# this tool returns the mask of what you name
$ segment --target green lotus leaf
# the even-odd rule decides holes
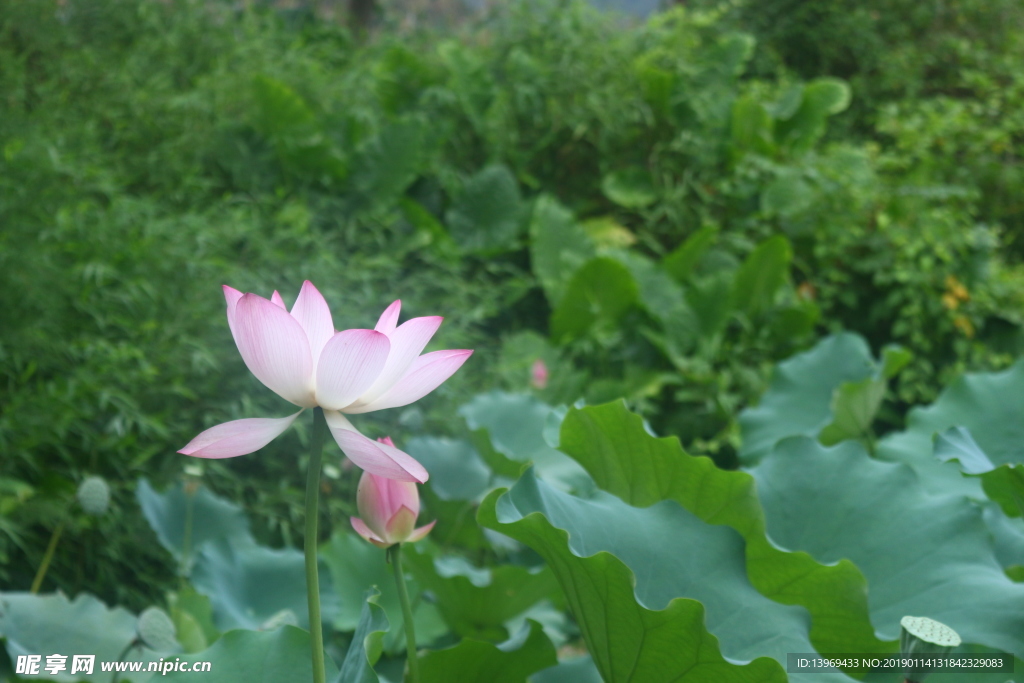
[[[204,650],[219,637],[220,633],[213,624],[213,612],[211,603],[208,597],[197,592],[191,586],[187,586],[180,591],[168,594],[168,602],[172,619],[177,629],[178,637],[186,652],[192,653]]]
[[[507,633],[514,633],[519,631],[528,620],[536,621],[542,626],[546,635],[557,648],[561,648],[579,635],[576,626],[564,605],[564,596],[558,586],[555,594],[534,604],[522,613],[506,621],[504,625]]]
[[[125,609],[118,607],[110,609],[94,596],[82,592],[71,602],[61,593],[42,595],[26,593],[0,593],[0,638],[4,639],[8,656],[14,662],[19,655],[42,655],[39,674],[31,679],[75,683],[82,681],[108,681],[113,674],[101,671],[100,662],[140,662],[144,668],[163,657],[174,658],[179,650],[171,632],[167,633],[166,643],[171,651],[157,652],[143,645],[139,639],[138,619]],[[88,675],[79,672],[71,676],[72,655],[95,655],[93,674]],[[66,655],[65,670],[53,674],[45,672],[46,656],[51,654]],[[159,676],[148,671],[132,674],[121,674],[121,680],[143,683]]]
[[[886,381],[873,377],[869,377],[858,381],[842,383],[834,392],[831,408],[834,420],[820,431],[820,440],[825,445],[831,445],[850,439],[870,438],[871,426],[883,400],[887,387]]]
[[[994,502],[985,502],[982,506],[983,516],[992,538],[996,557],[1005,570],[1009,571],[1011,567],[1024,565],[1024,519],[1007,517]]]
[[[531,677],[530,683],[602,683],[602,679],[590,656],[583,656],[561,661],[557,666],[543,670]]]
[[[983,488],[988,497],[999,504],[1004,514],[1008,516],[1017,517],[1024,517],[1024,465],[1001,465],[982,477]]]
[[[1011,517],[1019,517],[1024,515],[1024,465],[1006,464],[995,467],[987,455],[975,441],[969,430],[963,427],[953,427],[935,436],[935,456],[942,462],[956,460],[963,472],[970,475],[980,475],[983,488],[989,499],[999,504],[1004,514]]]
[[[472,445],[466,441],[453,439],[432,437],[414,437],[405,444],[405,450],[422,464],[430,473],[429,486],[438,497],[446,501],[455,500],[464,501],[475,500],[487,490],[491,479],[491,472]]]
[[[209,598],[213,608],[214,624],[222,631],[237,628],[258,630],[283,620],[308,628],[308,605],[305,587],[304,554],[297,549],[273,549],[260,546],[249,540],[221,541],[205,544],[199,551],[192,577],[192,582],[196,590]],[[331,604],[326,604],[323,609],[325,621],[332,612]],[[330,585],[321,585],[321,591],[330,596]]]
[[[549,445],[544,435],[553,420],[555,425],[560,421],[558,411],[529,395],[494,391],[479,395],[459,409],[459,414],[465,419],[470,430],[485,430],[494,449],[507,458],[520,463],[532,463],[540,476],[549,482],[568,489],[589,488],[590,480],[583,468],[571,458]],[[517,476],[520,468],[513,471],[505,470],[506,474]]]
[[[176,638],[176,626],[170,615],[160,607],[150,606],[141,612],[137,618],[136,631],[139,641],[153,650],[160,652],[177,653],[181,651],[181,645]]]
[[[1008,514],[1015,514],[1016,503],[1013,497],[1019,472],[1009,472],[1024,464],[1024,423],[1020,419],[1024,406],[1024,361],[1020,361],[1008,369],[993,373],[967,373],[949,385],[931,406],[913,408],[908,414],[906,430],[879,441],[877,452],[879,458],[908,464],[916,470],[929,490],[937,493],[956,492],[976,498],[983,498],[982,488],[976,478],[960,477],[960,467],[950,462],[941,462],[937,457],[932,442],[934,436],[953,427],[962,427],[969,431],[978,448],[995,467],[1006,466],[999,474],[983,476],[986,492],[991,491]],[[940,439],[939,445],[948,461],[951,446]]]
[[[330,591],[336,595],[338,603],[333,615],[333,628],[342,631],[354,631],[363,615],[364,594],[373,586],[381,593],[375,602],[387,614],[398,615],[402,613],[392,570],[385,557],[386,551],[370,544],[353,533],[336,532],[330,540],[320,546],[319,552],[322,563],[328,568],[331,585]],[[420,645],[428,645],[448,630],[434,605],[422,600],[418,582],[410,581],[408,587],[413,604],[416,634]],[[384,650],[390,653],[401,651],[405,648],[404,627],[401,619],[393,619],[389,630],[383,638]],[[320,595],[325,596],[329,591],[322,586]],[[325,577],[321,571],[321,582]],[[304,589],[304,582],[299,585]]]
[[[503,565],[480,570],[458,556],[433,557],[420,545],[406,545],[405,562],[422,587],[432,593],[437,602],[438,608],[453,631],[461,636],[501,639],[508,637],[503,624],[524,612],[539,601],[558,592],[558,584],[549,569],[532,570],[523,566]]]
[[[1018,418],[1024,411],[1024,361],[1020,361],[1008,369],[993,373],[967,373],[951,383],[931,406],[914,408],[908,416],[907,431],[922,435],[930,440],[934,434],[955,426],[966,427],[994,465],[1024,463],[1024,422]]]
[[[643,90],[645,100],[656,115],[663,118],[670,115],[672,94],[679,79],[677,74],[652,64],[650,59],[641,56],[634,61],[633,66],[636,76]]]
[[[316,115],[303,98],[295,90],[285,83],[260,73],[252,80],[256,106],[252,113],[255,125],[260,132],[269,136],[282,136],[295,131],[308,134],[309,129],[315,127],[317,122]]]
[[[738,454],[744,463],[754,463],[770,451],[776,442],[788,436],[801,435],[815,437],[833,421],[832,403],[833,393],[845,382],[857,382],[873,376],[878,370],[864,339],[848,332],[826,338],[809,351],[794,356],[777,365],[769,388],[757,407],[744,410],[739,419],[743,434],[743,442]]]
[[[181,562],[188,538],[187,561],[190,568],[197,551],[207,543],[221,539],[251,539],[248,520],[239,506],[215,495],[207,487],[199,486],[193,495],[186,494],[181,484],[173,486],[161,493],[156,492],[145,478],[139,478],[136,489],[136,496],[145,517],[156,534],[160,544]]]
[[[248,683],[307,683],[312,680],[311,649],[309,632],[293,626],[283,626],[271,631],[232,630],[226,633],[208,649],[198,653],[177,657],[183,662],[211,662],[210,671],[172,671],[155,679],[172,683],[201,680],[205,683],[237,683],[242,680]],[[338,676],[337,668],[331,657],[325,657],[328,679]]]
[[[483,525],[508,535],[533,548],[546,560],[558,579],[598,669],[606,681],[721,681],[786,681],[786,675],[778,661],[760,655],[812,650],[807,637],[808,617],[804,609],[774,603],[763,596],[747,581],[743,539],[729,527],[708,525],[670,500],[643,509],[630,506],[603,491],[586,500],[559,491],[538,480],[530,469],[511,490],[492,492],[481,506],[478,518]]]
[[[983,489],[988,497],[999,504],[1004,514],[1013,517],[1019,517],[1024,516],[1024,465],[1002,465],[982,476]]]
[[[872,622],[883,637],[896,638],[903,615],[926,616],[953,627],[966,642],[1018,652],[1024,650],[1024,586],[1011,582],[996,559],[987,527],[977,506],[960,494],[935,495],[929,492],[910,466],[873,460],[859,443],[848,441],[830,449],[804,437],[782,440],[770,455],[751,471],[758,484],[771,538],[783,547],[807,552],[823,563],[851,559],[867,579]]]
[[[554,647],[544,634],[539,623],[531,621],[510,639],[497,645],[484,641],[465,639],[456,646],[442,650],[431,651],[420,657],[420,676],[422,683],[515,683],[522,683],[531,674],[554,665],[557,661]]]
[[[934,454],[941,461],[957,460],[963,472],[976,475],[985,473],[994,469],[994,465],[973,438],[969,430],[963,427],[953,427],[935,436]]]
[[[379,679],[372,667],[380,657],[383,647],[383,638],[389,629],[389,621],[383,609],[377,604],[380,594],[376,589],[369,589],[362,607],[359,621],[337,678],[331,683],[378,683]]]
[[[672,316],[686,314],[686,303],[682,287],[667,273],[652,260],[636,252],[624,250],[610,250],[607,255],[616,260],[627,268],[637,284],[640,304],[656,319],[663,322]]]
[[[671,499],[708,524],[728,525],[745,539],[747,573],[754,586],[764,595],[780,603],[805,607],[811,614],[811,640],[820,652],[886,652],[894,647],[876,639],[869,617],[864,576],[847,560],[824,566],[805,553],[780,551],[766,535],[764,513],[759,503],[753,478],[745,472],[719,470],[709,458],[686,455],[676,438],[656,438],[649,433],[639,416],[628,411],[622,402],[570,410],[563,422],[560,447],[584,466],[599,487],[633,506],[646,507]]]

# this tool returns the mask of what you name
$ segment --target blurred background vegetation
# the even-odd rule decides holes
[[[416,407],[371,415],[358,424],[369,435],[457,434],[465,428],[452,407],[492,387],[534,392],[549,404],[626,398],[660,434],[677,434],[688,451],[735,467],[739,410],[758,401],[774,364],[838,329],[860,332],[875,347],[897,342],[914,354],[881,412],[883,426],[899,428],[908,405],[929,401],[960,371],[1005,368],[1021,350],[1024,315],[1024,6],[1013,0],[702,0],[674,5],[643,19],[599,11],[583,3],[531,1],[468,9],[454,2],[309,6],[188,0],[41,0],[0,3],[0,521],[0,588],[27,590],[57,520],[72,517],[48,580],[72,595],[87,586],[102,599],[140,610],[175,581],[175,570],[137,510],[132,492],[140,475],[165,485],[198,463],[214,490],[247,506],[260,541],[277,547],[300,544],[304,431],[296,429],[252,457],[200,463],[174,453],[201,429],[231,418],[286,414],[287,407],[247,373],[227,329],[220,284],[293,300],[303,279],[312,279],[332,304],[337,327],[370,327],[387,304],[401,297],[404,316],[446,315],[434,347],[478,350],[461,373]],[[89,474],[111,482],[115,513],[98,519],[69,513],[66,500]],[[326,496],[324,537],[352,511],[349,496]],[[335,466],[327,474],[337,491],[351,491],[356,473]],[[530,384],[537,359],[549,369],[548,382]]]

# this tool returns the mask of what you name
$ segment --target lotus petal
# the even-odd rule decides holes
[[[366,525],[360,518],[354,517],[350,517],[350,523],[357,534],[369,542],[379,547],[385,548],[391,545],[380,538],[370,529]]]
[[[230,331],[231,331],[234,338],[235,330],[233,321],[234,311],[238,301],[243,295],[243,293],[227,285],[222,286],[227,306],[226,312]]]
[[[388,334],[391,345],[391,349],[385,366],[377,380],[369,390],[362,395],[356,405],[366,404],[373,401],[391,388],[407,371],[439,327],[443,319],[438,315],[411,319]],[[355,412],[347,409],[346,412]]]
[[[416,529],[410,534],[406,540],[406,542],[417,542],[426,536],[436,524],[436,520],[435,520],[427,524]]]
[[[386,363],[391,346],[386,334],[372,330],[351,329],[338,332],[325,345],[316,369],[316,400],[321,407],[332,410],[341,409],[353,402],[376,381]]]
[[[405,506],[401,506],[387,522],[385,539],[394,542],[401,542],[407,539],[412,533],[414,529],[417,516],[414,512]]]
[[[397,300],[387,307],[380,317],[374,329],[385,334],[390,335],[396,329],[401,307],[401,300]]]
[[[355,414],[407,405],[430,393],[459,369],[472,354],[473,350],[444,350],[430,353],[417,357],[404,376],[387,391],[377,399],[357,407],[349,407],[345,409],[347,413]]]
[[[243,293],[227,285],[223,285],[222,287],[229,311],[229,316],[230,318],[230,313],[239,300],[243,295]]]
[[[340,412],[325,410],[324,412],[329,429],[344,454],[363,470],[394,480],[424,483],[430,476],[423,466],[410,456],[395,447],[373,441],[357,432],[350,422]]]
[[[204,431],[197,436],[178,452],[195,457],[214,459],[228,458],[252,453],[263,447],[286,430],[303,411],[301,410],[292,415],[284,418],[249,418],[222,423]]]
[[[239,350],[249,370],[270,389],[290,402],[303,407],[312,407],[316,405],[313,393],[313,368],[309,344],[305,333],[299,323],[283,309],[268,300],[253,294],[245,294],[236,303],[231,321],[232,332]]]
[[[305,280],[291,311],[291,315],[296,319],[305,332],[310,348],[313,367],[317,367],[318,360],[325,345],[335,334],[332,316],[328,304],[320,293],[310,281]]]

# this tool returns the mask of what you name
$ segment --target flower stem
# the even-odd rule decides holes
[[[305,521],[305,568],[311,640],[313,683],[326,683],[325,666],[318,575],[318,503],[322,462],[322,450],[327,430],[326,420],[321,408],[317,406],[314,410],[314,421],[307,475]]]
[[[388,549],[391,559],[403,614],[405,629],[407,649],[407,659],[411,683],[419,683],[419,676],[415,632],[412,611],[401,561],[401,544],[397,543]]]
[[[37,594],[44,579],[60,538],[64,529],[66,520],[66,515],[53,532],[43,558],[32,583],[30,590],[31,594]]]
[[[189,563],[191,548],[191,541],[194,513],[194,501],[195,495],[194,490],[190,490],[190,482],[186,482],[183,488],[186,500],[186,507],[182,547],[182,555],[179,570],[179,577],[182,589],[186,587],[186,579],[189,575]]]

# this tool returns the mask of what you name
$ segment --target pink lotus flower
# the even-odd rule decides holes
[[[533,364],[531,370],[531,383],[534,388],[539,389],[544,389],[547,385],[549,377],[549,371],[546,365],[542,359],[537,359]]]
[[[283,433],[306,408],[322,407],[330,431],[344,453],[359,467],[380,476],[407,482],[426,482],[428,473],[415,459],[386,442],[377,443],[359,433],[344,414],[354,414],[407,405],[425,396],[451,376],[471,354],[473,350],[445,350],[420,354],[443,320],[438,316],[414,318],[397,326],[401,301],[394,301],[382,314],[374,329],[350,329],[336,332],[329,307],[317,289],[306,280],[289,314],[277,290],[270,300],[224,286],[229,327],[247,368],[268,388],[302,409],[286,418],[251,418],[222,423],[199,434],[179,453],[204,458],[228,458],[255,452]]]
[[[357,492],[357,507],[361,517],[349,518],[353,529],[366,540],[379,547],[386,548],[397,543],[418,541],[427,535],[437,520],[418,528],[414,528],[420,509],[420,503],[417,484],[407,481],[397,481],[365,471],[361,478]],[[382,444],[393,447],[390,437],[377,440]]]

